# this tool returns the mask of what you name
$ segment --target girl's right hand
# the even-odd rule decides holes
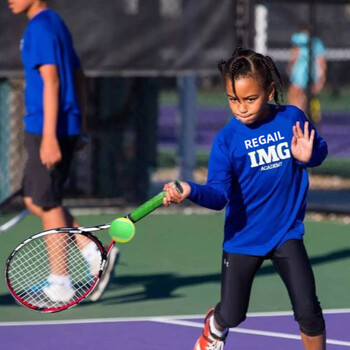
[[[184,201],[189,195],[191,191],[191,188],[187,182],[179,181],[180,185],[182,186],[183,192],[184,193],[179,193],[174,184],[174,182],[171,182],[164,185],[163,190],[164,192],[165,190],[166,195],[163,200],[163,205],[167,207],[169,207],[171,203],[176,203],[178,204]]]

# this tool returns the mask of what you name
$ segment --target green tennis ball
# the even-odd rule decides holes
[[[133,237],[135,233],[135,227],[132,221],[126,218],[118,218],[113,221],[109,229],[109,233],[112,239],[117,242],[120,243],[125,243],[131,240]]]

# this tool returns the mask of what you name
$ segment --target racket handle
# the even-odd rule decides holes
[[[132,211],[127,217],[134,223],[138,221],[162,205],[163,200],[165,196],[165,192],[163,191],[162,191],[152,198],[137,208]],[[183,193],[183,189],[178,181],[175,181],[174,184],[177,189],[179,193]]]

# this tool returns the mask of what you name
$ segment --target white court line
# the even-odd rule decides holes
[[[276,312],[266,312],[248,313],[247,316],[250,317],[257,317],[284,316],[288,316],[293,315],[293,312],[291,311],[278,311]],[[350,309],[349,309],[343,308],[345,309],[330,309],[322,310],[323,314],[337,314],[350,313]]]
[[[51,321],[47,320],[43,321],[24,321],[4,322],[0,322],[0,326],[24,326],[47,325],[74,324],[105,323],[132,322],[152,321],[159,318],[166,319],[174,320],[193,319],[204,319],[203,313],[198,315],[171,315],[159,316],[137,317],[106,318],[77,319],[77,320],[72,319],[64,320],[55,320]],[[290,311],[279,311],[275,312],[266,312],[248,313],[247,316],[250,317],[260,317],[283,316],[289,316],[294,314]],[[350,309],[344,309],[329,309],[323,310],[323,314],[337,314],[350,313]]]
[[[177,316],[147,317],[135,317],[115,318],[95,319],[73,320],[43,321],[6,322],[0,322],[0,327],[5,326],[28,326],[43,325],[47,326],[51,325],[76,324],[102,323],[133,322],[148,321],[160,323],[201,328],[203,327],[203,323],[182,320],[187,319],[203,318],[205,315],[179,315]],[[230,332],[246,334],[250,334],[262,336],[266,336],[286,339],[301,340],[300,336],[281,332],[273,332],[239,328],[230,329]],[[254,313],[248,313],[248,316],[254,317],[256,316],[260,317],[265,316],[280,316],[291,315],[291,312],[285,311],[287,312],[276,312]],[[329,344],[350,347],[350,342],[341,341],[332,339],[327,339],[327,344]],[[349,313],[350,309],[334,309],[332,310],[324,310],[324,313],[332,314],[343,313]]]
[[[276,338],[291,339],[301,341],[301,336],[287,333],[277,332],[264,331],[249,329],[237,328],[233,328],[235,329],[230,329],[230,332],[247,334],[251,334],[261,336],[275,337]],[[165,318],[157,317],[152,320],[152,321],[160,323],[170,324],[184,326],[194,327],[199,328],[203,328],[203,324],[201,323],[189,321],[173,320]],[[326,343],[329,344],[350,347],[350,342],[340,341],[339,340],[327,339]]]

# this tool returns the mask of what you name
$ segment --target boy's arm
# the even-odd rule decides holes
[[[299,55],[299,47],[295,46],[294,45],[291,49],[291,55],[286,68],[286,73],[289,77],[291,74],[291,72],[294,65]]]
[[[59,104],[59,92],[60,84],[57,66],[52,64],[47,64],[39,66],[39,71],[43,81],[43,129],[42,140],[40,148],[40,157],[43,164],[49,169],[53,168],[54,165],[61,160],[62,156],[57,137],[57,128]]]

